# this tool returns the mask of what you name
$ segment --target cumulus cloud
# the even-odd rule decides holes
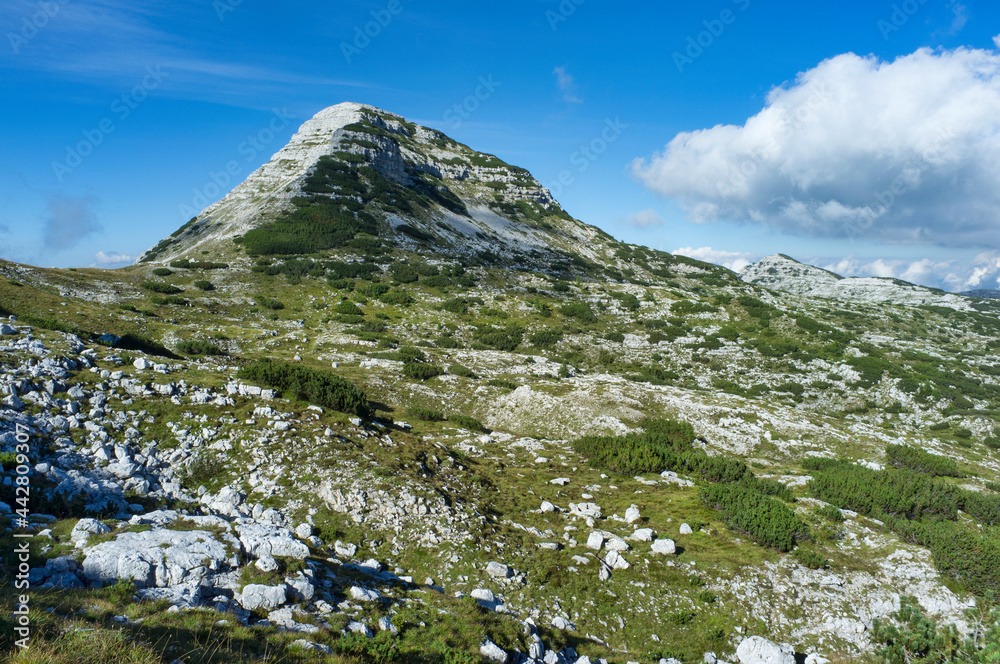
[[[761,256],[744,252],[737,252],[722,250],[717,250],[710,247],[695,248],[691,247],[685,247],[674,250],[671,253],[721,265],[737,272],[754,262],[760,260]]]
[[[74,247],[87,236],[101,230],[101,226],[98,222],[93,208],[96,202],[90,195],[83,197],[57,197],[50,199],[48,214],[44,221],[44,232],[43,236],[46,250],[60,251]]]
[[[910,244],[927,243],[958,247],[997,246],[1000,207],[1000,53],[994,50],[960,48],[952,50],[922,49],[890,62],[848,53],[834,57],[770,92],[764,108],[740,126],[724,125],[678,134],[659,154],[632,162],[632,174],[649,188],[680,203],[691,221],[736,220],[773,227],[792,234],[821,237],[864,237],[885,242]]]
[[[110,269],[121,267],[132,264],[137,260],[138,256],[122,253],[98,251],[94,256],[94,262],[91,267]]]
[[[556,83],[559,90],[562,94],[564,100],[570,103],[582,103],[582,99],[578,95],[578,87],[573,76],[569,74],[565,66],[559,66],[554,69],[553,73],[556,77]]]
[[[639,228],[645,228],[653,226],[658,226],[664,223],[657,211],[653,209],[647,209],[629,215],[629,216],[622,221],[627,225]]]

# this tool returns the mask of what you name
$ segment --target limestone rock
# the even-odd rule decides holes
[[[737,648],[737,654],[740,664],[795,664],[794,652],[789,647],[783,647],[759,636],[751,636],[743,639]]]
[[[295,539],[293,533],[286,528],[253,523],[235,526],[240,541],[249,555],[253,557],[259,557],[267,555],[274,557],[280,556],[304,559],[309,556],[309,549],[305,544]]]
[[[676,543],[671,539],[659,539],[652,543],[651,551],[654,553],[667,555],[676,554]]]
[[[248,610],[261,610],[268,611],[276,608],[287,602],[287,594],[285,585],[276,586],[272,586],[257,584],[250,584],[244,587],[240,600],[241,605]]]

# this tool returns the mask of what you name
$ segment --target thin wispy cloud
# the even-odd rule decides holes
[[[91,196],[76,197],[58,196],[49,200],[47,214],[43,221],[43,237],[45,251],[63,251],[74,247],[87,237],[102,230],[102,226],[98,221],[95,211],[96,199]]]
[[[157,66],[170,73],[167,82],[157,90],[157,95],[172,98],[219,101],[221,97],[233,105],[257,108],[253,100],[261,98],[287,98],[299,90],[326,87],[382,89],[379,85],[364,81],[302,74],[302,65],[287,57],[283,61],[270,57],[266,63],[254,63],[252,56],[236,62],[228,53],[213,52],[212,39],[184,40],[155,26],[168,14],[174,19],[178,10],[190,15],[192,29],[208,32],[219,29],[216,15],[208,3],[205,12],[152,3],[142,7],[113,0],[91,0],[60,5],[60,11],[15,55],[10,49],[0,49],[0,63],[10,68],[49,72],[78,80],[88,80],[130,89],[140,81],[147,66]],[[0,22],[17,26],[23,17],[38,11],[35,3],[15,0],[0,10]],[[99,41],[93,38],[94,34],[103,35]]]
[[[567,72],[567,68],[563,66],[559,66],[554,69],[553,74],[555,75],[557,88],[561,92],[563,100],[570,103],[582,103],[583,101],[579,96],[578,91],[578,87],[573,76]]]
[[[969,19],[969,12],[968,7],[961,3],[960,0],[951,0],[950,9],[953,14],[953,18],[951,26],[949,27],[948,34],[952,36],[958,34],[965,26]]]
[[[638,228],[645,228],[659,226],[664,223],[658,212],[653,209],[648,209],[633,213],[621,221],[627,225]]]

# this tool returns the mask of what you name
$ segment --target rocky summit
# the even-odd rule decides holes
[[[777,254],[736,274],[721,267],[618,241],[569,215],[527,171],[387,112],[361,104],[341,104],[317,113],[269,163],[122,270],[50,269],[0,262],[0,519],[4,544],[4,649],[24,610],[39,661],[248,662],[750,663],[920,661],[927,642],[969,659],[1000,651],[1000,616],[992,611],[1000,574],[1000,303],[879,279],[848,279]]]

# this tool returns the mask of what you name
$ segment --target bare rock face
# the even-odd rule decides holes
[[[86,550],[86,557],[83,562],[83,573],[91,583],[112,583],[121,578],[133,580],[138,588],[158,587],[162,588],[186,584],[199,583],[216,570],[231,563],[235,566],[237,560],[229,560],[226,543],[217,541],[212,533],[205,531],[179,531],[159,529],[138,533],[122,533],[115,541],[102,543]]]
[[[759,636],[752,636],[742,640],[737,649],[737,657],[741,664],[795,664],[795,654],[790,648],[773,643]]]

